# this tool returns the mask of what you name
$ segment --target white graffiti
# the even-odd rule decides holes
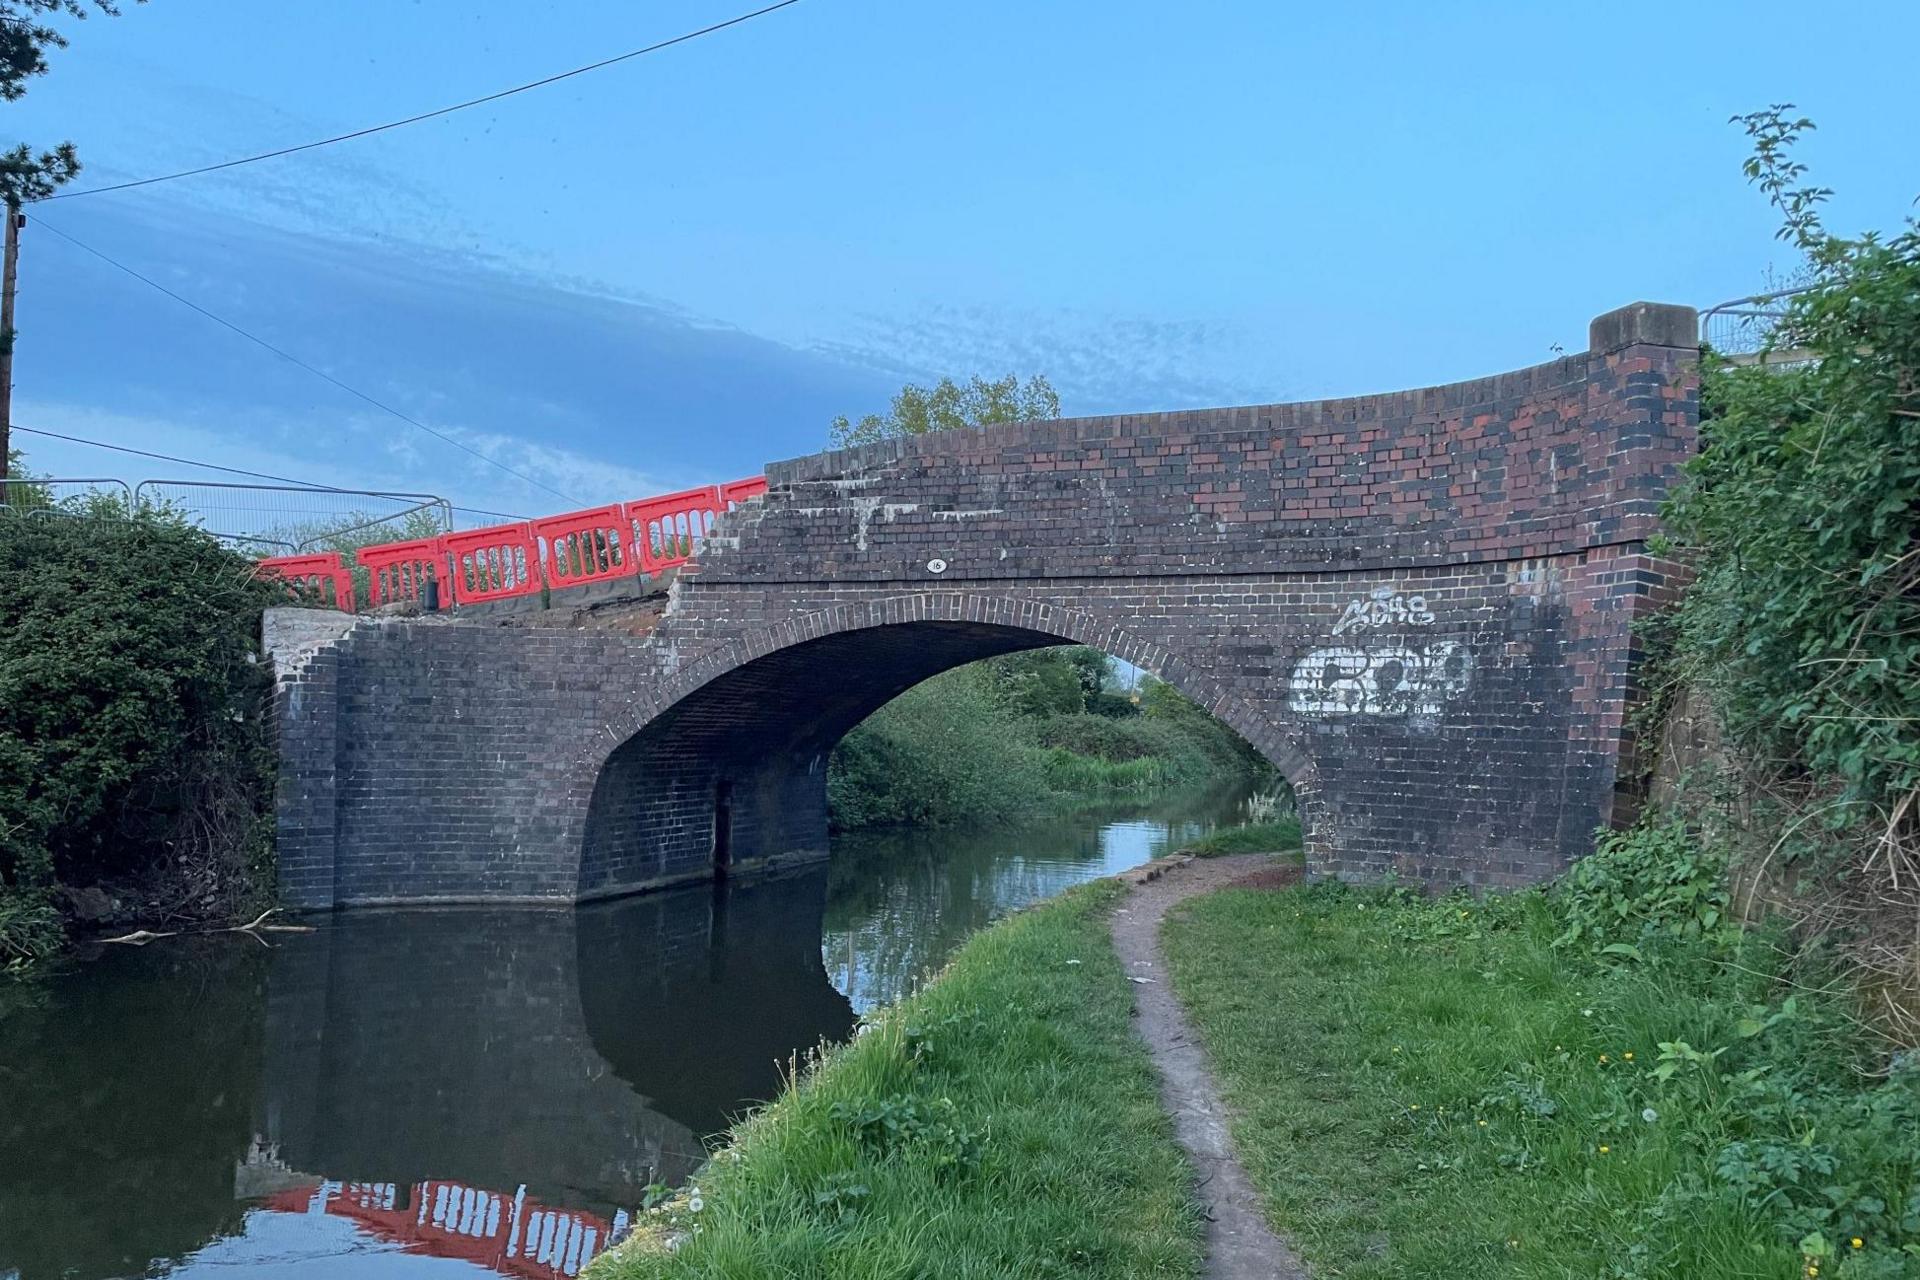
[[[1399,646],[1331,647],[1311,651],[1296,664],[1290,682],[1289,699],[1292,710],[1303,715],[1364,715],[1432,718],[1467,691],[1472,677],[1472,654],[1459,642],[1441,641],[1418,647]]]
[[[1341,635],[1351,631],[1373,630],[1395,625],[1427,626],[1435,622],[1434,614],[1428,610],[1424,596],[1398,593],[1389,587],[1374,588],[1367,596],[1357,598],[1350,602],[1339,620],[1332,629],[1332,634]]]

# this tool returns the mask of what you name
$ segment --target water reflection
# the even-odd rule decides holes
[[[779,1060],[850,1031],[855,1011],[898,997],[985,922],[1079,881],[1135,865],[1233,815],[1238,796],[1177,804],[1056,819],[998,832],[917,832],[839,839],[830,869],[717,891],[706,887],[561,911],[468,909],[348,912],[266,949],[242,938],[173,939],[143,950],[110,948],[35,989],[39,1005],[0,1013],[0,1280],[87,1280],[146,1275],[411,1280],[433,1274],[572,1276],[624,1229],[650,1181],[680,1182],[703,1158],[703,1139],[779,1086]]]
[[[180,1257],[214,1239],[241,1231],[244,1207],[234,1201],[233,1170],[251,1138],[252,1109],[260,1089],[268,953],[218,940],[181,939],[162,949],[111,952],[50,984],[36,1007],[12,1010],[0,1024],[0,1276],[13,1269],[25,1280],[67,1275],[83,1279],[146,1274],[150,1260]]]
[[[618,1239],[629,1223],[629,1211],[618,1210],[611,1222],[587,1211],[554,1210],[529,1195],[523,1185],[511,1196],[444,1181],[431,1181],[405,1186],[389,1183],[341,1183],[327,1181],[274,1193],[261,1201],[261,1214],[279,1214],[312,1219],[330,1216],[350,1222],[356,1231],[355,1248],[361,1252],[390,1251],[465,1262],[497,1274],[539,1280],[558,1275],[574,1276],[613,1239]],[[204,1251],[198,1260],[204,1265],[212,1261]]]
[[[138,1275],[171,1261],[175,1275],[397,1276],[419,1254],[519,1276],[572,1275],[616,1234],[650,1182],[683,1180],[703,1157],[702,1138],[778,1087],[778,1059],[851,1028],[852,1008],[828,981],[818,951],[826,880],[822,871],[725,891],[690,890],[565,911],[446,910],[345,913],[309,935],[283,935],[269,952],[232,939],[186,940],[143,951],[113,951],[53,982],[44,1007],[10,1015],[0,1054],[0,1276],[81,1278]]]
[[[1115,806],[988,830],[908,830],[838,835],[834,841],[823,949],[834,985],[862,1012],[899,999],[936,968],[971,934],[1004,914],[1055,895],[1072,885],[1134,867],[1243,816],[1245,790],[1227,790],[1157,801],[1151,805]]]

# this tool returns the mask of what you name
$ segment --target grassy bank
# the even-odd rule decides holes
[[[1287,853],[1290,861],[1303,860],[1303,842],[1301,825],[1297,816],[1289,814],[1262,821],[1253,822],[1220,831],[1185,846],[1182,850],[1205,858],[1244,853]]]
[[[1920,1068],[1888,1075],[1889,1057],[1864,1046],[1844,997],[1825,988],[1817,959],[1803,952],[1793,963],[1770,935],[1727,928],[1711,860],[1690,864],[1666,836],[1642,833],[1602,851],[1576,886],[1469,901],[1316,887],[1275,892],[1231,891],[1198,902],[1169,921],[1165,937],[1179,992],[1194,1016],[1238,1120],[1235,1138],[1272,1218],[1320,1272],[1351,1277],[1482,1276],[1890,1277],[1920,1275]]]
[[[690,1192],[649,1223],[693,1232],[672,1254],[628,1246],[593,1264],[593,1280],[637,1280],[641,1277],[917,1277],[1189,1276],[1197,1263],[1198,1220],[1189,1192],[1190,1171],[1158,1106],[1152,1066],[1130,1026],[1131,992],[1109,942],[1106,918],[1121,890],[1097,883],[1003,922],[970,940],[936,982],[889,1012],[743,1126]]]
[[[1134,695],[1114,690],[1109,660],[1092,649],[1062,647],[980,661],[934,677],[894,700],[847,736],[832,756],[828,781],[832,820],[838,831],[881,826],[997,822],[1089,801],[1235,783],[1256,784],[1272,776],[1270,767],[1231,730],[1166,684],[1148,679]]]

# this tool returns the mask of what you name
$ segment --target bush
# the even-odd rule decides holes
[[[1794,298],[1774,340],[1816,357],[1796,368],[1734,367],[1710,356],[1705,367],[1701,450],[1664,518],[1698,575],[1680,611],[1675,643],[1681,676],[1709,686],[1730,733],[1750,755],[1767,760],[1791,759],[1813,773],[1842,779],[1852,802],[1831,810],[1840,823],[1915,812],[1920,789],[1920,383],[1920,230],[1911,225],[1892,239],[1835,237],[1821,229],[1815,208],[1826,192],[1801,185],[1802,169],[1786,155],[1806,123],[1773,110],[1746,119],[1758,148],[1748,170],[1786,215],[1781,233],[1805,253],[1812,286]]]
[[[1126,715],[1113,717],[1104,686],[1107,658],[1084,647],[1062,647],[985,660],[933,677],[887,705],[847,736],[832,756],[829,775],[829,808],[836,830],[881,825],[1004,821],[1041,808],[1099,796],[1201,787],[1237,777],[1256,781],[1271,775],[1270,766],[1232,731],[1169,686],[1155,682],[1144,714],[1125,698]]]
[[[56,953],[63,941],[64,933],[59,915],[43,890],[0,886],[0,973],[23,967]]]
[[[1575,864],[1563,881],[1559,898],[1568,926],[1556,945],[1580,945],[1634,954],[1636,944],[1650,934],[1684,937],[1726,938],[1733,935],[1725,852],[1698,842],[1678,817],[1659,820],[1650,818],[1631,830],[1603,835],[1595,852]]]
[[[1075,715],[1053,717],[1041,723],[1037,730],[1038,740],[1043,744],[1079,755],[1112,762],[1124,762],[1152,756],[1170,754],[1189,745],[1178,731],[1164,723],[1152,722],[1138,716],[1125,720],[1100,716]]]
[[[44,945],[45,908],[57,889],[111,884],[133,888],[154,912],[187,917],[218,916],[239,908],[269,876],[272,757],[265,726],[271,680],[256,648],[261,610],[279,598],[276,587],[255,579],[250,563],[199,531],[162,518],[134,520],[0,517],[0,893],[11,899],[6,918],[41,922],[30,931]]]
[[[989,671],[976,664],[934,677],[895,699],[847,736],[832,757],[828,784],[830,809],[835,827],[913,824],[942,825],[965,821],[1002,821],[1044,805],[1052,796],[1046,780],[1046,753],[1034,742],[1029,725],[1010,706],[1010,696]]]
[[[1742,118],[1756,148],[1746,170],[1783,215],[1780,236],[1803,252],[1805,290],[1792,296],[1768,342],[1801,362],[1738,367],[1709,353],[1703,365],[1701,449],[1663,514],[1674,549],[1696,576],[1677,612],[1658,621],[1649,637],[1668,653],[1655,684],[1703,692],[1725,730],[1723,799],[1687,800],[1703,813],[1721,807],[1744,874],[1793,909],[1805,933],[1836,937],[1872,991],[1876,1022],[1911,1044],[1920,1030],[1920,660],[1920,228],[1910,220],[1898,235],[1845,238],[1825,231],[1818,216],[1827,191],[1807,185],[1791,150],[1810,124],[1775,108]]]

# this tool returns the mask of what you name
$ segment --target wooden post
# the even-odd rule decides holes
[[[24,223],[24,217],[17,203],[9,201],[5,211],[4,258],[0,265],[0,483],[9,478],[13,357],[15,337],[14,320],[19,231]],[[0,492],[0,502],[6,496]]]

